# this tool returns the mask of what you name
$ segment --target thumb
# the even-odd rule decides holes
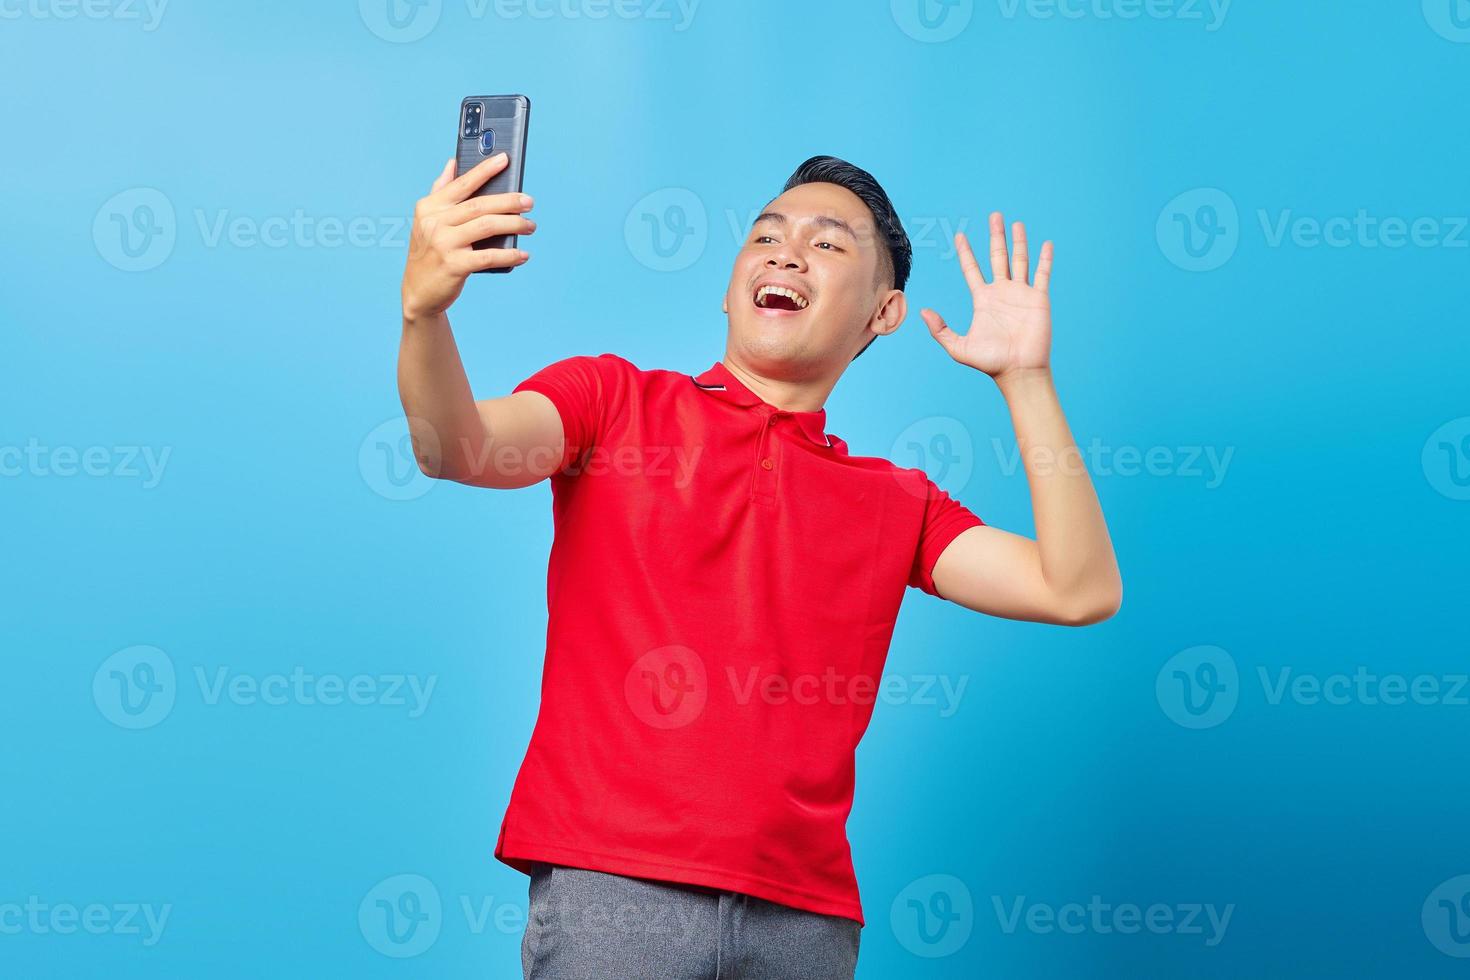
[[[961,340],[960,336],[950,329],[941,316],[935,311],[929,308],[922,308],[920,313],[931,334],[940,345],[953,357],[957,357],[957,346]]]

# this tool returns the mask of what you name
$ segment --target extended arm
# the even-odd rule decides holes
[[[496,234],[532,234],[536,225],[523,215],[531,206],[531,198],[518,194],[470,196],[505,165],[504,155],[496,155],[458,178],[453,178],[454,160],[448,163],[428,195],[417,203],[402,291],[403,329],[398,362],[398,386],[419,467],[427,475],[479,486],[507,489],[531,485],[552,474],[562,458],[563,422],[549,399],[537,392],[521,391],[502,398],[474,401],[446,312],[462,291],[468,275],[479,270],[523,264],[529,256],[520,249],[473,249],[473,242]]]
[[[936,588],[943,597],[971,609],[1008,618],[1081,626],[1111,617],[1122,603],[1121,577],[1099,501],[1058,400],[1049,364],[1051,319],[1048,294],[1053,252],[1051,242],[1043,244],[1034,285],[1028,284],[1029,262],[1024,224],[1014,225],[1014,258],[1007,260],[1004,219],[996,212],[990,219],[992,283],[986,283],[965,235],[955,237],[961,264],[974,300],[975,314],[968,334],[955,334],[935,311],[921,311],[933,335],[952,357],[991,376],[1006,399],[1031,491],[1036,540],[987,526],[972,528],[957,536],[941,555],[932,572]]]

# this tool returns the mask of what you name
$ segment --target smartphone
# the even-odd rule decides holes
[[[524,95],[469,96],[461,102],[456,152],[456,176],[461,175],[489,157],[503,151],[508,155],[507,166],[476,192],[474,196],[520,192],[522,188],[530,107],[530,100]],[[474,242],[474,249],[497,248],[517,248],[517,235],[500,235]],[[508,273],[510,268],[482,270],[493,273]]]

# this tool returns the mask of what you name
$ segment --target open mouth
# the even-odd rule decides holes
[[[787,312],[797,312],[807,309],[810,304],[807,298],[797,291],[788,287],[772,285],[762,285],[755,291],[754,304],[758,309]]]

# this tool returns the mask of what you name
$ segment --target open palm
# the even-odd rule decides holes
[[[990,215],[990,259],[993,281],[987,283],[966,235],[956,233],[955,242],[962,270],[972,295],[973,315],[968,332],[962,335],[950,329],[938,313],[927,307],[920,312],[934,337],[955,360],[998,379],[1010,372],[1048,368],[1051,339],[1051,314],[1048,292],[1054,248],[1050,241],[1043,243],[1036,267],[1034,284],[1029,283],[1030,261],[1024,223],[1016,222],[1012,229],[1013,251],[1008,259],[1004,218],[998,211]]]

